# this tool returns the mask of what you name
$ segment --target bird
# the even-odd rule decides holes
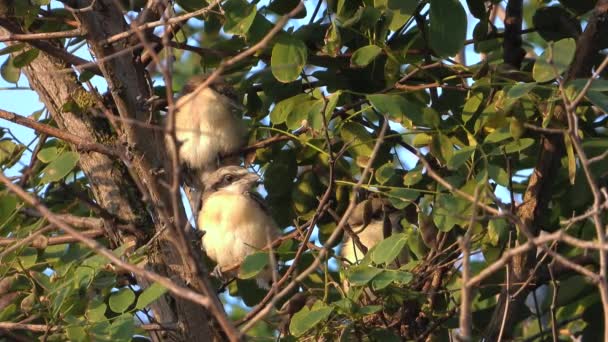
[[[222,167],[212,173],[206,178],[201,209],[198,216],[198,227],[202,232],[202,245],[206,253],[217,265],[214,271],[214,275],[227,276],[221,271],[241,264],[247,256],[263,249],[280,236],[281,232],[259,195],[253,192],[254,186],[259,182],[260,178],[257,174],[250,172],[244,167],[231,165]],[[267,290],[272,283],[273,269],[267,268],[258,274],[256,279],[259,286]],[[238,275],[233,271],[229,271],[229,275],[233,276]]]
[[[361,244],[369,250],[375,246],[381,241],[393,234],[404,232],[400,222],[405,216],[405,212],[400,212],[391,207],[387,200],[375,197],[359,202],[348,219],[348,225],[357,236]],[[357,265],[365,256],[365,254],[354,241],[351,236],[347,234],[341,246],[340,255],[349,265]],[[397,258],[397,263],[393,263],[392,267],[405,264],[409,261],[409,257],[407,249],[403,249]],[[346,278],[342,282],[345,293],[349,291],[350,285]],[[366,289],[365,293],[371,300],[375,300],[376,296],[371,291]]]
[[[176,102],[175,119],[175,134],[179,149],[179,157],[184,167],[185,183],[202,191],[201,187],[204,183],[204,178],[217,169],[221,165],[239,165],[239,157],[226,158],[220,161],[220,156],[234,154],[244,146],[247,129],[244,123],[236,114],[236,109],[240,107],[237,95],[233,88],[220,77],[216,77],[208,86],[196,92],[197,87],[208,79],[208,75],[199,75],[190,79],[182,90],[182,94]]]
[[[378,243],[393,234],[403,232],[403,228],[400,223],[401,219],[404,218],[404,214],[393,210],[385,199],[378,198],[371,198],[361,202],[356,206],[348,220],[348,223],[354,234],[358,236],[360,242],[369,250]],[[365,254],[353,240],[350,235],[346,235],[340,253],[343,259],[352,264],[356,264],[363,259]],[[405,249],[397,259],[401,264],[406,263],[408,258],[407,252]]]

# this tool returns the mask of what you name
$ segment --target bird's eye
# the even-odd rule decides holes
[[[232,182],[234,179],[232,175],[227,175],[224,177],[224,181],[227,183],[232,183]]]

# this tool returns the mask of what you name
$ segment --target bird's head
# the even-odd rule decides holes
[[[218,76],[213,78],[212,82],[208,84],[208,87],[216,92],[221,94],[225,96],[235,103],[239,101],[238,95],[234,88],[230,84],[225,81],[223,77]],[[198,88],[199,85],[206,82],[211,75],[209,73],[204,75],[196,75],[189,79],[187,83],[183,86],[182,90],[182,94],[186,95],[191,93]]]
[[[260,180],[259,176],[254,173],[250,172],[245,168],[238,166],[225,166],[210,174],[205,180],[205,187],[206,191],[219,191],[221,190],[242,193],[251,190]]]

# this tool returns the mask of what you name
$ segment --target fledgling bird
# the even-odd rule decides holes
[[[371,198],[360,203],[356,206],[348,220],[348,223],[353,232],[357,235],[362,245],[366,247],[368,251],[381,241],[393,234],[403,232],[403,228],[400,222],[405,216],[404,212],[399,212],[389,207],[388,201],[380,198]],[[356,264],[364,258],[365,254],[353,240],[350,235],[346,235],[345,240],[341,247],[340,255],[350,264]],[[409,258],[407,249],[403,249],[397,258],[398,264],[403,265],[407,263]],[[347,293],[349,291],[350,285],[348,281],[344,279],[343,288]],[[377,297],[369,290],[364,291],[372,301]]]
[[[235,113],[239,107],[237,94],[232,87],[219,77],[214,80],[209,86],[197,92],[194,90],[206,80],[208,75],[194,77],[183,87],[182,96],[176,101],[175,122],[175,128],[176,138],[179,145],[179,156],[181,161],[186,167],[185,179],[187,184],[200,189],[205,177],[219,167],[219,156],[234,153],[244,146],[245,142],[246,128],[243,122]],[[222,165],[238,165],[240,160],[237,156],[220,161]]]
[[[361,243],[369,250],[378,243],[393,234],[403,232],[403,228],[400,223],[405,214],[395,211],[390,212],[389,205],[386,200],[379,198],[371,198],[360,203],[356,206],[348,220],[349,225],[353,231],[358,236]],[[340,253],[340,255],[351,264],[358,263],[365,255],[348,234],[347,234]],[[404,250],[397,260],[402,264],[408,261],[407,250]]]
[[[261,250],[280,236],[281,232],[261,200],[253,191],[253,187],[258,183],[259,177],[255,174],[240,166],[225,166],[210,174],[205,181],[205,191],[203,195],[203,205],[198,217],[198,227],[204,234],[202,239],[203,247],[210,258],[217,263],[215,274],[222,270],[242,263],[247,256]],[[272,269],[268,269],[260,273],[256,279],[259,286],[263,288],[268,288],[272,281]]]

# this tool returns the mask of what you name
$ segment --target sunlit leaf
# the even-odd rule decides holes
[[[365,67],[370,63],[379,55],[382,50],[381,48],[375,45],[370,45],[360,48],[355,51],[351,57],[351,67]]]
[[[127,288],[123,288],[118,291],[113,293],[110,297],[108,303],[111,310],[117,313],[121,313],[125,311],[133,304],[135,299],[135,295],[131,289]]]
[[[299,76],[307,61],[307,49],[303,42],[295,38],[285,36],[277,41],[272,50],[271,65],[272,74],[281,82],[287,83],[296,80]]]

